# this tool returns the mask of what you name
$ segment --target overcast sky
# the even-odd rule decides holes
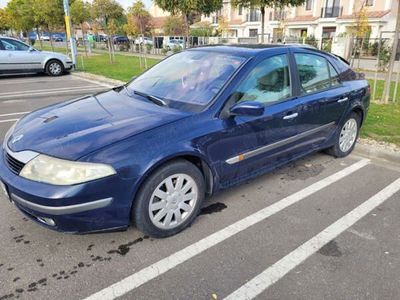
[[[135,0],[116,0],[125,8],[131,6],[134,1]],[[8,1],[9,0],[0,0],[0,8],[5,7]],[[146,5],[148,7],[150,6],[151,2],[151,0],[142,0]]]

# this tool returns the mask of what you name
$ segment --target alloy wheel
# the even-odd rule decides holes
[[[177,227],[187,220],[189,216],[193,213],[195,207],[198,200],[198,188],[194,179],[190,176],[186,174],[174,174],[163,180],[157,187],[152,194],[149,204],[149,216],[152,223],[157,227],[161,229],[168,230]]]
[[[353,146],[356,140],[358,131],[358,126],[357,122],[354,118],[350,118],[343,126],[340,134],[339,143],[340,150],[345,153],[349,151]]]
[[[61,65],[57,62],[54,62],[49,65],[49,72],[53,75],[57,75],[61,74],[62,70],[62,69]]]

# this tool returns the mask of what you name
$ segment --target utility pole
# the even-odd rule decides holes
[[[399,38],[400,38],[399,34],[400,30],[400,1],[398,2],[397,17],[396,26],[394,35],[393,48],[389,64],[389,68],[385,83],[382,100],[385,102],[383,103],[389,103],[390,89],[392,82],[393,70],[395,62],[397,51]]]
[[[67,36],[67,38],[70,42],[71,52],[74,68],[76,68],[77,64],[77,51],[75,39],[72,34],[71,25],[70,13],[69,0],[63,0],[65,17],[65,21]]]

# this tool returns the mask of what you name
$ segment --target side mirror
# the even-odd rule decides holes
[[[28,52],[33,52],[37,50],[32,47],[29,47]]]
[[[230,115],[237,116],[261,116],[264,112],[264,107],[261,103],[253,101],[247,101],[236,104],[230,108],[229,113],[230,111]]]

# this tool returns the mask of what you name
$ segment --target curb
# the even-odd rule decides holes
[[[382,159],[388,161],[400,164],[400,152],[397,152],[384,149],[375,148],[371,145],[357,144],[354,150],[354,154],[368,158]]]
[[[90,81],[96,84],[111,88],[116,86],[120,86],[126,83],[122,81],[118,80],[111,79],[106,77],[85,72],[82,72],[78,71],[80,72],[75,72],[71,73],[71,76],[81,78],[87,80],[85,81]]]

